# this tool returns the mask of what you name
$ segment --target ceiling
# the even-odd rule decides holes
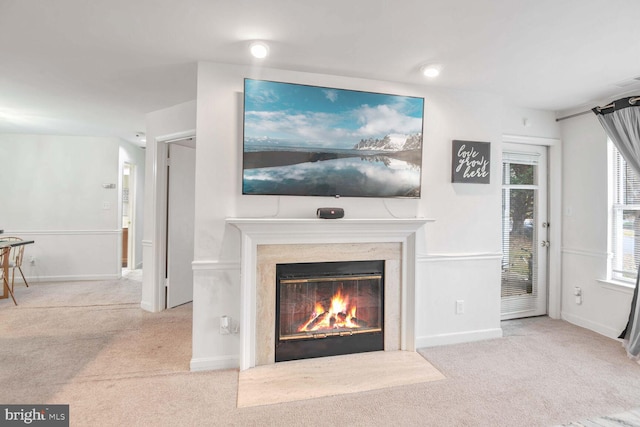
[[[144,114],[196,98],[196,61],[214,61],[238,64],[256,63],[247,52],[249,41],[260,38],[270,44],[270,56],[259,63],[268,67],[486,92],[504,97],[505,104],[529,108],[557,111],[583,106],[640,89],[640,59],[640,0],[627,0],[333,0],[315,1],[293,0],[103,0],[0,0],[0,133],[30,133],[114,136],[134,141],[136,132],[144,131]],[[429,80],[420,75],[420,67],[430,62],[443,65],[441,77]]]

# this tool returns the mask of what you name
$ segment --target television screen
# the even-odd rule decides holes
[[[260,80],[244,79],[244,117],[243,174],[242,182],[243,194],[254,195],[338,196],[343,197],[394,197],[419,198],[421,190],[422,143],[424,102],[421,98]]]

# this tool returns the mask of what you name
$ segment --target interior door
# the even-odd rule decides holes
[[[502,244],[503,254],[501,284],[501,316],[502,320],[547,314],[547,299],[548,295],[547,274],[548,241],[547,198],[547,148],[543,146],[511,144],[504,143],[503,150],[502,210]]]
[[[193,300],[193,279],[192,262],[194,258],[194,229],[195,207],[195,149],[171,143],[169,148],[168,195],[167,222],[167,290],[166,307],[171,308],[189,302]]]

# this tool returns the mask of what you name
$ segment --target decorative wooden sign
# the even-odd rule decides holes
[[[452,183],[471,183],[490,184],[490,142],[463,141],[459,140],[453,140],[452,161]]]

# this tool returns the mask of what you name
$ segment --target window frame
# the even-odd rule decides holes
[[[638,267],[634,270],[625,270],[623,266],[624,260],[624,250],[618,247],[624,244],[624,234],[625,230],[623,217],[625,211],[635,210],[640,212],[640,204],[631,204],[621,203],[625,197],[624,183],[625,179],[625,166],[626,162],[622,157],[619,151],[612,141],[608,138],[607,144],[608,148],[608,156],[607,160],[609,176],[608,210],[609,214],[607,231],[608,243],[608,255],[607,277],[610,281],[622,283],[626,285],[634,285],[638,272]],[[640,181],[640,176],[636,178]],[[621,256],[618,252],[622,252]]]

